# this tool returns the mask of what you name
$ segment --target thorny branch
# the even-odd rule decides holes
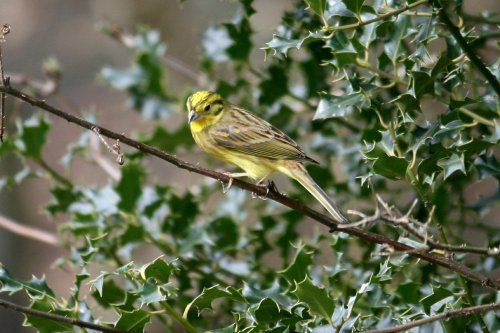
[[[3,65],[2,52],[1,44],[5,41],[5,36],[10,32],[11,28],[9,24],[4,24],[0,31],[0,86],[3,87],[9,84],[8,83],[5,78],[4,75]],[[4,111],[6,94],[2,92],[0,95],[0,142],[3,142],[4,126]]]
[[[41,100],[8,86],[0,87],[0,91],[22,100],[30,104],[79,126],[91,130],[97,129],[101,135],[117,140],[124,144],[135,148],[143,152],[157,157],[182,169],[212,178],[228,184],[231,178],[226,174],[203,168],[189,163],[156,148],[134,140],[128,137],[65,112]],[[415,257],[449,269],[461,275],[467,279],[495,289],[500,290],[500,279],[493,279],[482,273],[473,270],[453,260],[442,255],[434,254],[424,250],[417,249],[379,234],[373,233],[353,226],[341,230],[346,233],[374,243],[387,245],[398,251],[404,251]],[[235,178],[232,185],[257,195],[266,197],[304,214],[315,221],[328,227],[332,232],[338,230],[339,223],[331,218],[296,201],[285,196],[273,189],[269,190],[266,186],[255,185]]]
[[[408,323],[387,328],[364,331],[364,333],[393,333],[410,330],[411,328],[418,327],[440,320],[459,316],[463,316],[496,310],[500,309],[500,303],[488,303],[490,304],[485,304],[462,308],[454,310],[447,311],[424,318],[412,321]]]
[[[56,314],[37,310],[30,308],[18,305],[5,300],[0,299],[0,306],[14,311],[23,313],[26,315],[34,316],[46,319],[69,324],[80,327],[107,333],[126,333],[126,331],[119,329],[100,325]]]
[[[376,205],[375,211],[370,217],[361,212],[350,210],[348,213],[361,217],[361,220],[347,224],[338,225],[336,229],[343,229],[353,227],[362,226],[373,223],[377,221],[383,221],[397,227],[401,227],[408,233],[414,236],[423,242],[423,246],[419,248],[415,248],[411,251],[424,251],[441,250],[456,253],[471,253],[494,256],[500,254],[500,247],[494,247],[489,248],[479,247],[474,247],[462,245],[456,245],[442,244],[434,240],[432,236],[428,232],[427,227],[430,223],[434,210],[434,206],[431,210],[426,222],[424,223],[412,218],[411,214],[419,201],[415,199],[406,213],[402,214],[396,207],[390,205],[383,200],[380,195],[376,194]]]

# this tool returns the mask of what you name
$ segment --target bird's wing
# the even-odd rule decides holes
[[[221,118],[217,123],[210,128],[210,136],[214,139],[216,143],[226,148],[250,155],[270,159],[308,161],[318,163],[307,156],[299,146],[294,141],[281,131],[262,119],[245,110],[230,104],[227,116]]]

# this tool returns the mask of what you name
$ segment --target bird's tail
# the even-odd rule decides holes
[[[279,167],[278,168],[279,171],[292,178],[299,182],[305,189],[313,195],[332,216],[336,220],[341,223],[349,223],[351,222],[347,216],[339,209],[335,203],[323,190],[311,177],[305,168],[300,162],[292,161],[288,161],[287,166]]]

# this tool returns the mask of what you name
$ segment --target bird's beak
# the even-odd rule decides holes
[[[193,110],[192,109],[189,113],[188,120],[188,124],[189,124],[193,121],[199,118],[201,116],[198,113]]]

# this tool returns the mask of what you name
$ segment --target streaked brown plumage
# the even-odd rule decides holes
[[[242,108],[223,100],[221,96],[209,91],[199,91],[189,97],[187,103],[190,127],[193,136],[197,144],[208,153],[222,160],[236,165],[245,170],[245,174],[234,174],[238,176],[246,175],[261,182],[275,171],[279,171],[301,183],[330,213],[337,220],[344,223],[350,221],[336,205],[314,181],[310,176],[303,165],[304,162],[318,163],[307,155],[294,141],[281,131],[261,118]]]

